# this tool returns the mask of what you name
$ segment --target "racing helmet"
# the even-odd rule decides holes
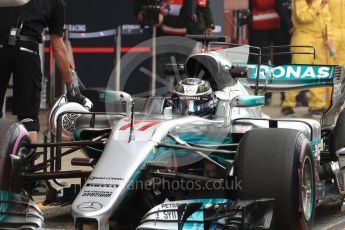
[[[193,115],[203,117],[209,117],[213,115],[215,109],[218,102],[209,82],[207,81],[196,78],[187,78],[182,80],[175,86],[174,91],[171,97],[172,110],[173,114],[178,115]]]

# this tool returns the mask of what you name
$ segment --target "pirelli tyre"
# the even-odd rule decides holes
[[[239,181],[241,181],[241,188],[237,192],[238,198],[242,200],[258,199],[263,198],[275,198],[275,209],[274,213],[275,225],[273,229],[286,230],[311,229],[313,223],[315,210],[315,175],[314,164],[311,147],[307,138],[299,131],[291,129],[277,129],[259,129],[248,131],[241,140],[238,148],[235,162],[236,166],[235,171]]]
[[[331,154],[335,154],[337,150],[341,149],[341,148],[345,147],[345,110],[342,110],[339,115],[337,119],[336,124],[333,131],[330,147],[330,152]]]
[[[11,164],[11,155],[17,155],[24,154],[28,152],[28,146],[30,143],[29,135],[28,133],[22,124],[15,122],[8,121],[0,118],[0,190],[15,192],[22,192],[20,191],[14,191],[12,170],[11,169],[12,165]]]

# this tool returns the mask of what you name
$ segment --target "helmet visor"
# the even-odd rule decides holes
[[[173,114],[176,115],[188,115],[205,116],[210,114],[210,109],[214,108],[213,107],[213,101],[210,101],[210,98],[201,97],[196,99],[188,98],[183,99],[179,98],[172,98],[173,106]]]

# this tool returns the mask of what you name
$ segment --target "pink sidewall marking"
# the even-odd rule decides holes
[[[29,135],[27,131],[25,130],[21,130],[16,140],[14,147],[12,151],[12,155],[16,155],[18,147],[19,147],[20,142],[23,138],[24,137],[28,135]]]
[[[303,154],[306,148],[306,146],[308,142],[309,141],[305,139],[303,142],[301,148],[300,157],[299,161],[300,159],[300,163],[303,163],[303,159],[304,155]]]
[[[302,194],[300,191],[299,196],[299,203],[298,212],[302,212],[302,216],[300,219],[300,224],[301,230],[305,230],[306,228],[304,221],[303,222],[304,217],[303,210],[302,198]],[[306,147],[308,143],[308,140],[304,139],[303,143],[302,144],[299,159],[300,165],[302,168],[303,162],[304,154]],[[299,190],[302,191],[302,171],[303,169],[301,168],[299,169],[298,170],[298,176],[299,186]]]

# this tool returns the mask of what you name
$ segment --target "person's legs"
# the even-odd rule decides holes
[[[300,31],[296,30],[291,39],[291,44],[292,46],[299,45],[309,45],[314,44],[314,37],[311,35],[302,31]],[[290,91],[286,92],[285,91],[285,96],[284,100],[282,104],[282,113],[286,114],[285,113],[286,110],[295,108],[296,104],[296,96],[297,96],[299,92],[295,91],[290,92]],[[309,54],[292,54],[292,58],[291,63],[296,64],[312,64],[314,60],[313,59],[313,55]],[[309,52],[313,51],[309,48],[291,48],[291,52],[297,52],[301,53],[302,52]]]
[[[281,29],[277,29],[271,30],[270,31],[269,35],[273,45],[276,46],[282,46],[289,45],[290,43],[291,36],[288,31],[284,31],[288,29],[282,28]],[[285,54],[283,55],[273,55],[273,63],[275,66],[287,64],[291,64],[291,54]],[[285,48],[276,48],[274,49],[274,53],[288,52],[291,50],[287,47],[283,47]]]
[[[249,44],[252,46],[263,48],[261,47],[267,47],[272,45],[272,41],[270,35],[270,30],[250,30],[249,39]],[[266,105],[270,105],[272,99],[272,94],[273,93],[269,92],[265,94],[265,103]],[[254,55],[250,55],[249,57],[249,61],[248,62],[252,64],[258,64],[258,57]],[[264,64],[269,64],[270,59],[270,55],[263,55],[261,58],[261,63]],[[251,47],[250,52],[252,53],[256,53],[259,51],[256,49]]]
[[[32,143],[37,143],[37,133],[39,130],[39,118],[38,118],[40,102],[41,92],[41,81],[42,77],[40,61],[39,55],[28,52],[19,50],[19,47],[16,53],[15,63],[14,70],[14,83],[13,81],[14,89],[14,114],[18,115],[18,120],[24,125],[30,134],[31,139]],[[37,45],[33,44],[29,44],[23,43],[23,47],[34,51],[38,53],[38,49]]]
[[[310,97],[308,106],[310,111],[312,115],[315,114],[319,114],[323,112],[326,108],[326,90],[327,89],[319,87],[321,88],[316,88],[310,89]],[[315,42],[310,44],[312,44],[315,46],[316,50],[316,56],[314,62],[311,64],[314,64],[319,65],[317,64],[323,65],[327,64],[328,56],[328,50],[326,46],[325,45],[324,39],[320,36],[321,37],[316,37]]]
[[[269,30],[250,30],[249,39],[249,45],[262,48],[263,47],[267,47],[271,45],[272,43],[271,38],[270,40]],[[250,55],[249,59],[249,63],[252,63],[257,64],[258,62],[258,57],[254,55]],[[268,64],[269,60],[269,56],[267,55],[266,55],[262,57],[262,64]],[[251,49],[251,53],[257,53],[257,50],[255,49]]]
[[[327,89],[319,87],[321,88],[314,88],[309,90],[310,92],[310,97],[308,106],[310,111],[316,111],[320,110],[320,111],[326,108],[326,103],[325,96],[326,90]]]
[[[286,91],[284,95],[284,99],[282,103],[282,107],[283,109],[286,108],[286,109],[288,108],[292,109],[296,107],[296,97],[298,93],[298,91]]]

